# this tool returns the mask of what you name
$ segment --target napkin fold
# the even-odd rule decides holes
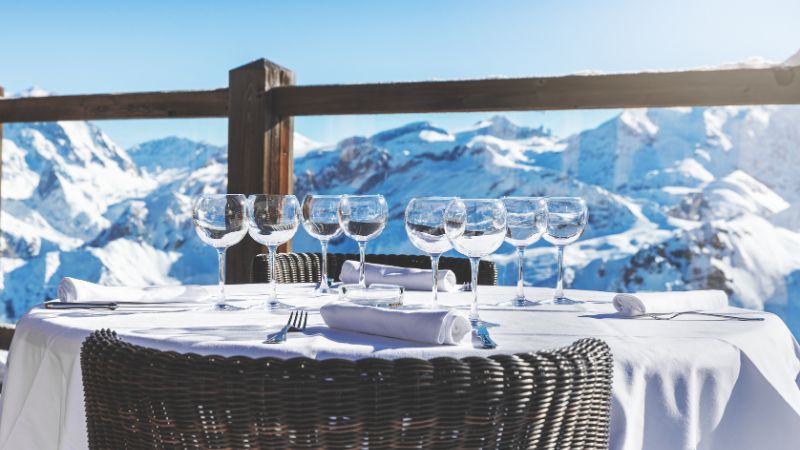
[[[207,300],[210,296],[208,290],[201,286],[158,286],[139,288],[119,286],[105,286],[69,277],[64,277],[59,284],[57,291],[58,297],[61,302],[128,302],[161,303],[196,302]]]
[[[366,282],[368,286],[375,283],[399,285],[409,290],[419,290],[426,291],[432,289],[432,269],[411,268],[369,263],[365,263],[365,272]],[[348,260],[343,263],[339,279],[346,284],[354,284],[359,282],[359,261]],[[456,275],[450,270],[438,270],[437,275],[437,287],[439,291],[452,292],[457,289]]]
[[[452,310],[406,310],[386,309],[360,305],[337,303],[329,303],[320,309],[321,316],[329,328],[389,337],[411,341],[442,345],[458,345],[467,341],[471,334],[471,327],[469,321],[463,316]]]
[[[688,311],[719,310],[728,306],[728,295],[722,290],[695,290],[691,291],[649,292],[632,294],[628,293],[621,293],[614,296],[613,301],[614,308],[623,315],[630,317],[647,313],[670,313]]]

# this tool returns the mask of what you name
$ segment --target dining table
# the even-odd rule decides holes
[[[729,306],[717,312],[764,318],[760,321],[741,321],[687,314],[670,320],[624,317],[614,309],[611,292],[567,290],[566,295],[583,303],[564,305],[547,303],[521,308],[510,306],[516,288],[508,286],[478,286],[481,319],[498,325],[489,330],[498,347],[484,349],[476,338],[457,345],[433,345],[328,328],[318,311],[326,303],[341,301],[336,295],[314,295],[312,284],[279,284],[280,302],[308,312],[307,328],[301,333],[292,333],[286,342],[274,345],[264,343],[266,335],[283,327],[289,316],[289,310],[269,311],[264,307],[269,290],[266,284],[226,285],[228,300],[243,309],[235,311],[214,311],[211,298],[206,302],[171,304],[125,304],[116,309],[51,309],[36,305],[19,320],[10,350],[7,369],[0,397],[0,449],[86,449],[87,441],[80,362],[81,345],[88,335],[98,329],[112,329],[126,342],[163,350],[219,356],[339,358],[424,358],[523,353],[562,347],[584,337],[596,337],[609,344],[614,362],[611,408],[610,449],[695,449],[800,449],[800,347],[782,320],[773,314]],[[439,306],[467,314],[472,297],[472,292],[439,292]],[[431,304],[431,292],[405,291],[403,308],[421,308]],[[552,289],[528,287],[525,294],[534,301],[552,298]]]

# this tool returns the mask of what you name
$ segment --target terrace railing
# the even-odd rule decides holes
[[[780,104],[800,104],[800,65],[752,69],[707,70],[600,75],[577,75],[549,77],[311,86],[296,86],[293,72],[266,60],[261,59],[229,71],[229,88],[204,91],[158,92],[15,98],[0,98],[0,123],[84,120],[162,118],[228,118],[228,191],[244,193],[293,193],[293,165],[292,144],[293,116],[414,113],[593,109],[614,108]],[[253,241],[246,240],[230,249],[227,272],[229,282],[248,282],[251,258],[264,250]]]

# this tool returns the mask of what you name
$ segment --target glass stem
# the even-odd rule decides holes
[[[554,298],[555,300],[564,299],[563,288],[563,260],[564,246],[558,246],[558,275],[556,288]]]
[[[225,291],[225,264],[226,248],[217,248],[218,256],[218,274],[219,296],[217,303],[218,306],[223,306],[226,304]]]
[[[366,288],[365,269],[365,254],[366,242],[359,241],[358,243],[360,256],[359,277],[359,286],[365,288]]]
[[[525,247],[517,247],[518,265],[518,273],[517,288],[516,299],[519,301],[524,301],[525,297],[524,292],[524,255]]]
[[[327,264],[327,260],[328,240],[321,240],[321,263],[320,286],[319,286],[320,290],[326,290],[329,288],[328,279]]]
[[[274,308],[278,305],[277,294],[276,271],[276,256],[277,246],[269,246],[268,249],[269,259],[270,281],[270,294],[268,302],[268,308]]]
[[[438,267],[440,255],[436,254],[431,256],[432,278],[432,285],[433,301],[432,308],[437,309],[438,307]]]
[[[470,257],[471,267],[471,276],[473,299],[471,307],[470,312],[469,318],[472,325],[476,326],[480,320],[478,309],[477,283],[478,277],[478,269],[480,261],[480,258],[476,257]]]

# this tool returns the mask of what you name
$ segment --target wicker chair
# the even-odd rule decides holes
[[[15,325],[11,324],[0,324],[0,350],[9,350],[13,337],[15,330]]]
[[[321,268],[321,253],[281,253],[276,256],[276,278],[278,283],[318,282],[320,278]],[[366,254],[366,262],[416,268],[430,268],[431,264],[429,256],[412,255]],[[470,261],[464,258],[440,257],[439,268],[452,270],[455,274],[459,285],[470,281],[471,276]],[[269,271],[268,254],[259,254],[253,259],[251,274],[251,282],[260,283],[269,281]],[[346,254],[328,253],[328,276],[338,281],[342,265],[347,260],[359,260],[359,254]],[[494,263],[490,261],[480,261],[478,273],[478,285],[497,285],[497,271]]]
[[[126,343],[109,330],[99,330],[88,337],[82,347],[81,358],[89,448],[100,449],[345,448],[485,448],[604,449],[608,447],[612,361],[607,344],[595,339],[582,339],[563,349],[525,354],[484,357],[385,360],[372,358],[354,361],[338,359],[324,360],[203,356],[155,350]]]

